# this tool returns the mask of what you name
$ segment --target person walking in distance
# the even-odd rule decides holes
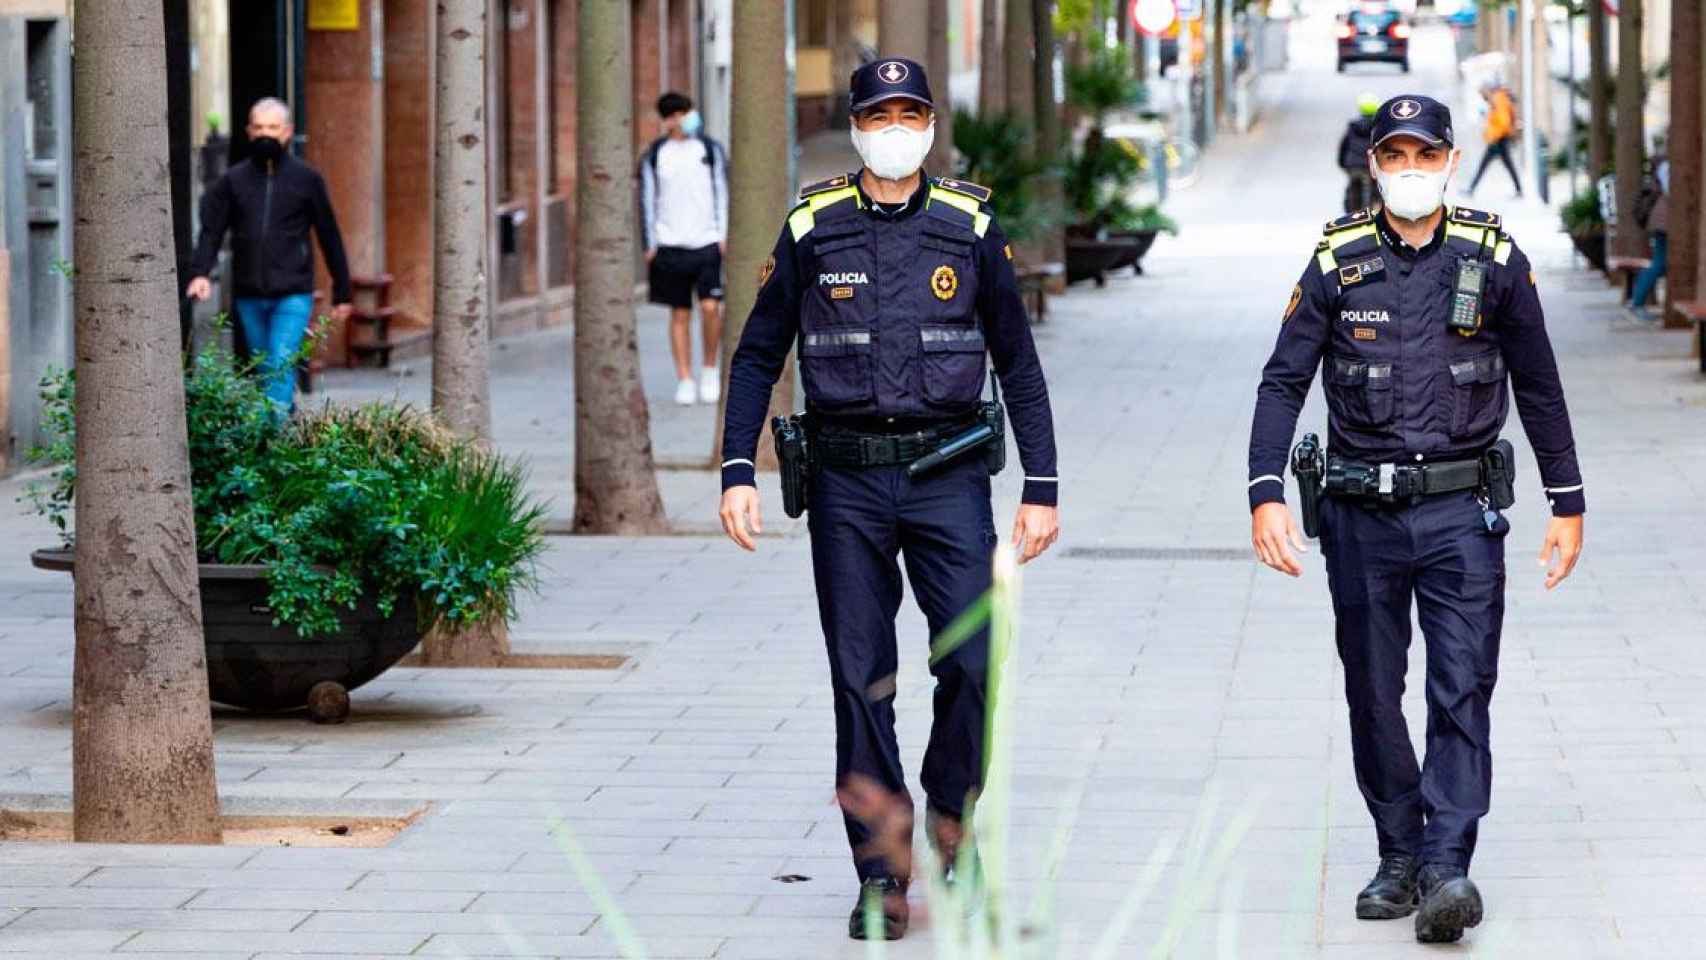
[[[1522,196],[1521,182],[1512,154],[1517,138],[1517,115],[1514,101],[1508,89],[1499,81],[1495,80],[1482,89],[1481,93],[1487,104],[1487,113],[1483,134],[1486,150],[1467,191],[1471,196],[1495,158],[1502,161],[1510,176],[1517,198]]]
[[[721,307],[723,298],[722,259],[726,249],[728,210],[727,154],[722,145],[703,133],[703,121],[688,96],[670,91],[659,98],[656,105],[665,132],[643,152],[640,168],[643,242],[648,269],[649,300],[670,307],[670,343],[678,382],[675,398],[676,404],[715,403],[720,395],[719,349],[722,328]],[[703,354],[701,374],[695,383],[692,364],[691,313],[696,298],[701,312]]]
[[[192,278],[185,294],[201,302],[212,296],[210,276],[227,230],[232,234],[232,277],[235,313],[250,351],[257,356],[265,391],[279,417],[287,416],[294,406],[294,361],[310,324],[315,286],[309,231],[315,234],[332,280],[333,320],[346,321],[351,307],[351,277],[339,228],[321,175],[289,153],[293,130],[289,106],[270,96],[255,103],[249,114],[250,157],[234,165],[208,190],[201,203],[201,230],[191,263]]]

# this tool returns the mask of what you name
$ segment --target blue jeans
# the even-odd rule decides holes
[[[313,299],[311,294],[295,294],[276,298],[235,298],[234,306],[250,351],[258,363],[264,391],[282,416],[294,409],[294,358],[300,347],[310,321]]]
[[[1660,231],[1651,234],[1651,247],[1652,253],[1650,265],[1638,275],[1631,293],[1631,305],[1637,307],[1645,306],[1651,297],[1658,280],[1666,274],[1668,265],[1668,233]]]

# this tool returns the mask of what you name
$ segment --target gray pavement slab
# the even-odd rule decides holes
[[[1508,618],[1493,716],[1496,787],[1475,865],[1490,919],[1454,949],[1419,948],[1407,923],[1358,923],[1349,908],[1374,860],[1374,835],[1354,783],[1324,575],[1313,554],[1297,582],[1261,569],[1248,557],[1243,461],[1255,384],[1287,295],[1342,187],[1326,156],[1359,91],[1430,90],[1467,109],[1437,27],[1417,32],[1415,75],[1331,72],[1328,26],[1317,16],[1294,27],[1292,71],[1263,78],[1264,120],[1246,137],[1223,136],[1207,154],[1205,178],[1170,203],[1185,232],[1159,241],[1142,275],[1073,289],[1037,328],[1060,433],[1064,534],[1055,554],[1026,569],[1014,747],[1013,882],[1025,897],[1052,886],[1064,957],[1086,956],[1154,851],[1174,851],[1115,955],[1376,960],[1425,956],[1587,958],[1692,956],[1706,932],[1706,732],[1705,586],[1695,557],[1706,487],[1706,393],[1681,334],[1628,327],[1616,319],[1616,292],[1576,266],[1549,210],[1490,198],[1533,261],[1571,404],[1588,490],[1587,552],[1573,579],[1548,594],[1534,560],[1547,515],[1519,424],[1510,424],[1523,466],[1509,547]],[[682,537],[551,539],[542,594],[527,601],[512,633],[518,649],[629,654],[614,671],[393,670],[356,693],[352,722],[339,728],[217,711],[220,786],[235,810],[427,811],[386,849],[218,848],[0,844],[0,955],[71,959],[136,953],[163,958],[619,957],[621,952],[564,846],[571,835],[655,957],[785,960],[871,956],[843,934],[855,886],[832,788],[833,727],[804,529],[774,516],[759,553],[745,556],[712,535],[717,478],[709,468],[710,408],[675,408],[661,312],[640,311],[640,347],[666,506]],[[0,643],[0,792],[8,801],[62,806],[70,783],[71,583],[29,568],[25,546],[50,539],[34,518],[0,515]],[[573,453],[569,333],[533,333],[496,344],[493,381],[498,447],[530,460],[534,486],[567,514]],[[918,764],[930,712],[924,619],[910,606],[901,612],[900,740],[911,771]],[[387,394],[424,402],[429,370],[417,363],[395,372],[332,372],[326,394],[339,402]],[[1194,823],[1214,838],[1248,817],[1224,872],[1193,886],[1202,860],[1187,853]],[[920,914],[916,933],[883,956],[931,957],[931,919]],[[1072,796],[1080,797],[1054,880],[1045,854]],[[1019,470],[996,481],[997,512],[1013,511]],[[1423,732],[1420,683],[1411,683],[1412,735]],[[1197,556],[1145,559],[1150,548],[1202,548]],[[1305,409],[1306,425],[1324,422],[1318,394]],[[1411,677],[1419,677],[1426,643],[1418,632]],[[813,162],[834,169],[832,150],[817,144]]]

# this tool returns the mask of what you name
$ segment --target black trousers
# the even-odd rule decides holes
[[[1468,192],[1473,193],[1492,162],[1496,158],[1501,159],[1509,174],[1518,196],[1522,193],[1521,181],[1511,153],[1514,138],[1506,137],[1489,145],[1471,182]]]
[[[836,725],[836,773],[838,785],[855,776],[867,778],[910,807],[896,735],[894,706],[898,665],[895,619],[904,593],[899,557],[934,638],[991,588],[994,535],[989,473],[980,456],[960,459],[915,480],[907,477],[905,467],[827,468],[813,478],[808,504],[813,566],[833,690]],[[939,812],[958,818],[969,793],[981,784],[987,662],[986,628],[930,668],[935,678],[934,721],[923,761],[921,780],[928,803]],[[846,830],[860,879],[893,874],[892,866],[870,849],[872,831],[855,817],[846,816]]]
[[[1490,533],[1475,495],[1467,492],[1434,497],[1408,507],[1380,508],[1332,498],[1322,500],[1321,538],[1335,614],[1337,647],[1343,664],[1356,779],[1376,826],[1381,855],[1411,855],[1425,862],[1469,867],[1476,841],[1478,820],[1490,809],[1491,769],[1489,702],[1495,684],[1504,605],[1504,520]],[[1419,767],[1400,705],[1406,683],[1413,597],[1427,648],[1425,690],[1427,706],[1426,754]]]

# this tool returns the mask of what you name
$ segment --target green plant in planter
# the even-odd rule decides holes
[[[1053,219],[1039,202],[1035,186],[1036,178],[1045,173],[1045,166],[1029,158],[1030,129],[1012,114],[1002,113],[983,118],[968,111],[956,110],[953,115],[955,146],[960,155],[957,177],[988,187],[991,191],[989,203],[998,222],[1009,237],[1016,240],[1028,240],[1049,227]]]
[[[1136,206],[1122,199],[1108,208],[1108,229],[1119,232],[1154,232],[1175,235],[1179,234],[1179,226],[1176,220],[1162,211],[1158,205]]]
[[[275,623],[292,625],[303,637],[336,631],[341,613],[368,596],[389,616],[399,599],[415,598],[423,628],[441,622],[458,627],[512,616],[518,595],[535,585],[535,564],[543,548],[544,507],[528,493],[521,465],[444,431],[427,413],[387,401],[300,413],[279,427],[257,379],[218,348],[195,355],[185,374],[186,406],[198,556],[203,563],[265,565]],[[74,501],[74,374],[63,370],[42,381],[52,442],[34,452],[37,460],[59,464],[49,484],[26,495],[70,543],[67,515]]]
[[[1591,186],[1575,194],[1560,210],[1560,216],[1563,228],[1569,235],[1580,237],[1605,232],[1605,223],[1601,214],[1599,197],[1597,189]]]

